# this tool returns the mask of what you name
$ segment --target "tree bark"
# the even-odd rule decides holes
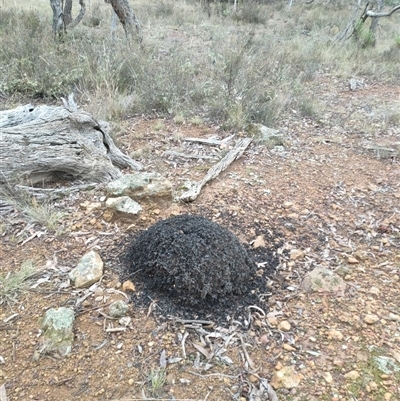
[[[50,4],[53,11],[53,22],[52,27],[54,35],[61,34],[62,31],[64,26],[64,19],[63,10],[61,2],[61,0],[50,0]]]
[[[65,27],[71,23],[72,21],[72,0],[65,0],[64,11],[64,25]]]
[[[377,27],[379,22],[379,18],[391,16],[394,13],[400,10],[400,5],[395,6],[390,10],[386,12],[381,11],[384,7],[383,0],[376,0],[374,1],[366,1],[363,6],[361,1],[358,2],[358,6],[353,16],[344,30],[342,31],[336,36],[335,41],[343,41],[348,39],[356,33],[356,29],[359,24],[364,24],[367,19],[371,18],[370,32],[374,37],[374,45],[375,43],[375,35]],[[373,8],[373,3],[377,4],[375,10]]]
[[[63,0],[50,0],[50,4],[52,8],[53,12],[53,31],[54,35],[60,35],[66,31],[67,25],[71,28],[79,24],[80,21],[82,20],[86,10],[86,6],[84,0],[78,0],[81,7],[79,12],[77,16],[73,21],[72,16],[72,0],[65,0],[65,5]]]
[[[128,39],[134,36],[134,30],[136,30],[137,36],[140,43],[142,43],[142,38],[141,27],[139,21],[136,17],[134,12],[130,5],[128,0],[105,0],[105,2],[111,4],[114,11],[118,17],[122,25],[126,35]]]
[[[64,101],[64,107],[25,105],[12,110],[0,112],[0,172],[0,186],[12,184],[24,184],[33,185],[46,182],[65,181],[106,182],[120,177],[122,174],[118,167],[123,168],[129,167],[137,170],[141,169],[141,165],[122,153],[115,145],[108,133],[107,123],[97,121],[87,113],[79,111],[71,95],[68,101]]]
[[[86,6],[84,0],[79,0],[79,3],[81,7],[79,12],[77,16],[73,21],[71,16],[71,20],[69,24],[66,24],[71,28],[72,28],[79,24],[80,22],[83,18],[86,11]],[[67,1],[71,1],[73,0],[69,0]]]

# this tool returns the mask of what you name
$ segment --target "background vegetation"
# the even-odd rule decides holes
[[[205,121],[213,121],[228,129],[241,129],[251,122],[259,122],[272,126],[280,120],[286,110],[293,109],[306,116],[317,118],[323,106],[313,97],[312,85],[315,80],[325,76],[341,79],[345,82],[354,77],[396,83],[400,82],[400,13],[381,19],[376,46],[372,46],[367,31],[360,26],[357,38],[343,43],[333,43],[334,36],[345,27],[352,14],[356,1],[315,2],[308,5],[296,1],[289,10],[286,1],[246,1],[235,11],[231,3],[218,2],[213,5],[210,19],[197,0],[161,0],[150,2],[138,0],[131,3],[143,27],[144,47],[126,41],[121,26],[113,35],[110,29],[111,19],[111,7],[100,0],[90,0],[83,22],[59,40],[54,40],[51,31],[51,8],[47,1],[29,2],[12,2],[6,7],[3,2],[0,12],[0,108],[8,108],[15,104],[33,100],[49,102],[74,91],[79,103],[98,117],[109,119],[122,119],[138,113],[188,118],[199,116]]]

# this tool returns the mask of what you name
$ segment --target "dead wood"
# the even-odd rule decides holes
[[[193,154],[187,154],[179,152],[173,151],[165,151],[164,154],[169,156],[181,158],[203,159],[207,159],[214,160],[217,158],[214,156],[205,155]]]
[[[71,95],[68,101],[64,101],[64,107],[48,106],[44,105],[35,107],[31,105],[22,106],[15,109],[0,112],[0,172],[0,187],[6,185],[24,184],[33,185],[46,182],[65,181],[80,181],[94,183],[106,182],[120,177],[122,174],[119,168],[141,169],[141,165],[122,153],[115,145],[109,134],[108,123],[96,121],[89,113],[79,111]]]
[[[211,138],[206,139],[202,138],[193,138],[189,137],[181,139],[184,141],[199,143],[214,146],[219,146],[227,143],[235,136],[233,135],[230,136],[221,140],[219,140]]]
[[[190,202],[195,200],[199,196],[200,192],[204,185],[216,177],[230,165],[230,164],[241,156],[252,141],[252,138],[245,138],[238,141],[233,149],[217,164],[210,168],[203,180],[197,183],[189,190],[181,195],[179,199],[184,202]]]

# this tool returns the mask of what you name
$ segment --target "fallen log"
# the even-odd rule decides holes
[[[222,159],[215,165],[209,169],[205,177],[201,181],[197,183],[190,189],[181,195],[178,199],[184,202],[192,202],[197,198],[200,193],[202,188],[210,181],[215,178],[230,165],[230,164],[241,156],[252,141],[252,138],[245,138],[238,141],[233,149]]]
[[[26,184],[33,186],[47,182],[76,181],[103,183],[123,176],[119,168],[143,169],[140,164],[122,153],[115,145],[109,134],[110,130],[106,122],[99,122],[86,112],[79,110],[71,95],[64,103],[63,107],[41,105],[35,107],[31,105],[22,106],[15,109],[0,112],[0,187],[5,185]]]

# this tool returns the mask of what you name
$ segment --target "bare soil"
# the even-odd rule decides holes
[[[293,365],[301,383],[290,389],[276,388],[279,400],[400,400],[400,372],[379,370],[376,358],[387,357],[400,367],[400,176],[400,129],[398,120],[386,117],[400,110],[400,87],[371,84],[366,78],[363,88],[350,92],[347,84],[322,75],[315,83],[313,89],[323,104],[330,105],[318,121],[303,117],[295,110],[289,110],[281,126],[286,145],[272,149],[253,143],[241,158],[203,189],[198,199],[190,204],[177,203],[165,210],[146,206],[136,222],[108,221],[102,188],[71,195],[56,202],[67,214],[60,222],[64,233],[56,236],[38,225],[27,223],[16,213],[6,217],[0,245],[0,264],[2,273],[16,271],[24,261],[32,259],[41,272],[19,296],[17,302],[2,306],[0,316],[0,386],[4,384],[9,400],[111,400],[156,399],[216,400],[249,399],[252,387],[258,387],[260,378],[271,380],[275,371]],[[112,301],[132,297],[122,291],[119,275],[122,271],[121,256],[130,238],[161,219],[180,214],[201,214],[226,227],[255,253],[260,268],[259,275],[268,278],[269,292],[258,297],[258,304],[244,306],[215,324],[195,325],[176,316],[159,301],[150,296],[142,308],[133,302],[129,315],[133,320],[125,331],[111,331],[120,324],[107,316],[107,307]],[[178,195],[183,192],[188,181],[200,180],[215,161],[177,158],[164,153],[168,150],[218,156],[227,151],[234,141],[223,147],[210,147],[181,141],[185,137],[229,136],[214,125],[175,124],[172,120],[134,117],[124,122],[116,141],[127,154],[134,153],[149,171],[158,171],[171,181]],[[74,347],[71,354],[62,360],[49,356],[33,357],[40,344],[39,319],[49,307],[75,307],[76,314]],[[98,251],[105,262],[105,273],[97,290],[82,302],[76,301],[86,293],[68,287],[67,272],[91,249]],[[331,268],[349,283],[344,294],[301,292],[299,286],[306,272],[320,265]],[[150,379],[163,363],[164,350],[167,362],[165,383],[159,386]],[[103,202],[103,207],[92,210],[84,205],[84,201]],[[254,250],[254,241],[261,236],[266,245]],[[279,264],[272,270],[267,268],[271,258],[277,258]],[[192,319],[209,320],[207,314],[193,314]],[[28,288],[45,276],[49,279],[34,288]],[[368,314],[378,316],[374,323],[364,320]],[[289,256],[292,250],[303,251],[298,258]],[[282,321],[289,322],[290,326],[279,325]]]

